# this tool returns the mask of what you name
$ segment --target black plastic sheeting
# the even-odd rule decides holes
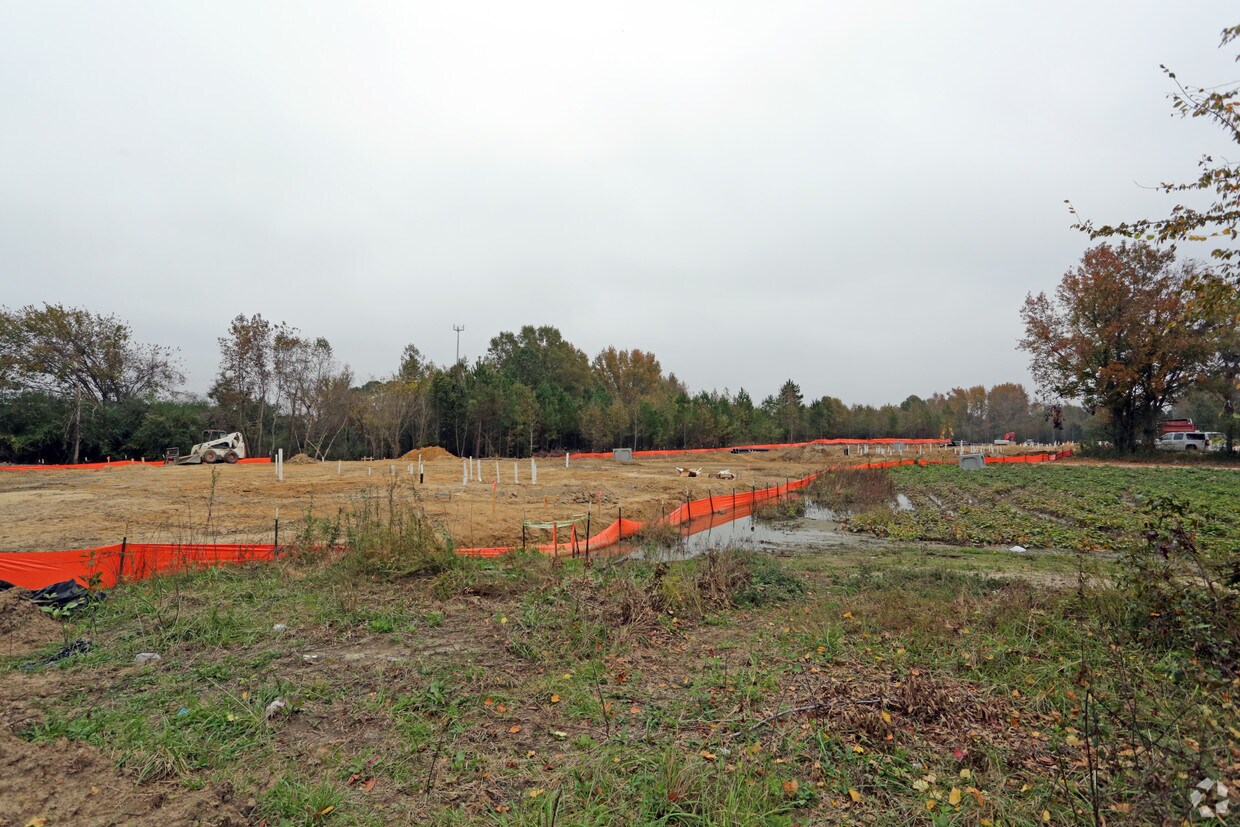
[[[26,596],[37,605],[42,606],[63,607],[76,600],[81,601],[97,599],[102,596],[100,592],[92,592],[74,580],[68,580],[27,592]],[[27,591],[0,579],[0,591],[17,588],[21,591]]]

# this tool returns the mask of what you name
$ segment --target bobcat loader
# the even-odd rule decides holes
[[[188,454],[180,455],[179,448],[168,448],[165,453],[165,465],[208,464],[222,462],[233,464],[247,456],[246,447],[243,435],[239,432],[226,433],[218,430],[209,430],[204,432],[204,438],[202,442],[193,446]]]

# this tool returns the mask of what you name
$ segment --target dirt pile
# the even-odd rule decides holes
[[[430,461],[444,458],[449,459],[459,459],[457,457],[445,449],[439,446],[429,446],[422,448],[416,448],[403,455],[400,459],[407,461],[416,461],[420,454],[423,461]]]
[[[822,461],[828,454],[828,446],[806,445],[783,450],[777,455],[781,461],[802,463]],[[840,449],[836,447],[834,453],[840,453]]]
[[[284,461],[286,464],[299,465],[306,465],[317,464],[319,461],[303,453],[299,453]]]
[[[60,625],[23,595],[23,590],[15,588],[0,592],[0,654],[8,656],[21,656],[47,644],[57,641],[61,636]]]

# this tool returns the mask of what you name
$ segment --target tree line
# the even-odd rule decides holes
[[[288,324],[271,322],[260,315],[238,315],[219,338],[219,371],[204,397],[177,392],[183,379],[173,348],[136,342],[129,326],[117,317],[54,304],[0,311],[0,462],[51,462],[133,456],[159,457],[168,446],[189,447],[208,428],[243,431],[253,455],[266,455],[278,448],[322,459],[399,456],[412,449],[437,444],[458,455],[511,456],[613,448],[693,448],[838,437],[866,438],[896,436],[986,441],[1014,431],[1024,440],[1082,439],[1090,419],[1082,409],[1068,405],[1057,424],[1019,383],[963,388],[880,406],[846,404],[831,395],[807,401],[793,379],[758,401],[746,389],[692,392],[649,351],[608,347],[591,358],[550,326],[527,326],[493,336],[485,354],[471,363],[435,365],[412,343],[396,356],[392,374],[358,384],[326,338],[307,336]]]

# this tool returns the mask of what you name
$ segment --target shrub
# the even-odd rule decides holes
[[[809,494],[815,503],[836,512],[861,513],[882,509],[887,510],[896,497],[896,486],[890,474],[884,469],[844,469],[821,474],[809,487]]]

